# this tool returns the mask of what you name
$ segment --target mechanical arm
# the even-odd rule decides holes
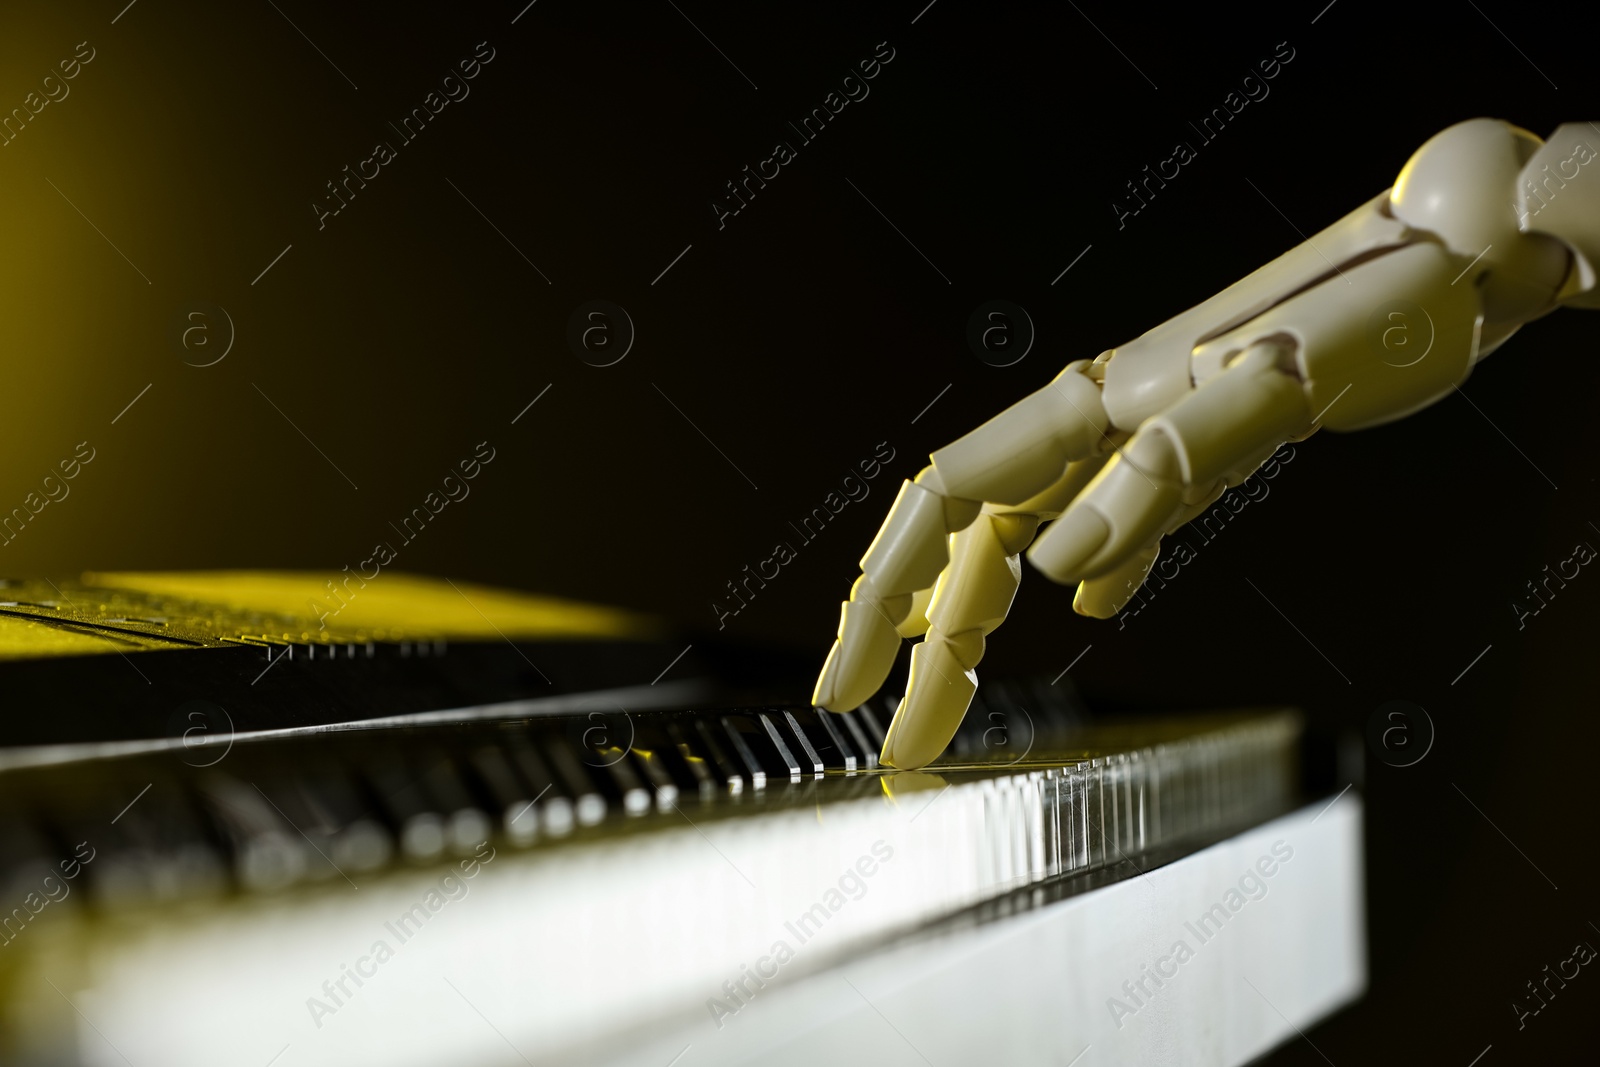
[[[930,456],[931,464],[903,486],[861,564],[812,703],[837,713],[856,708],[885,682],[901,639],[927,634],[912,650],[910,678],[882,749],[881,762],[902,769],[921,767],[943,752],[970,704],[988,634],[1003,622],[1019,585],[1021,551],[1052,581],[1079,584],[1073,605],[1079,614],[1110,618],[1136,593],[1157,557],[1162,536],[1190,521],[1289,441],[1301,441],[1319,429],[1354,430],[1398,419],[1442,398],[1521,326],[1561,306],[1600,308],[1600,126],[1590,123],[1562,124],[1547,141],[1501,120],[1475,119],[1448,128],[1427,141],[1405,165],[1393,187],[1219,294],[1116,349],[1070,364],[1049,384]]]

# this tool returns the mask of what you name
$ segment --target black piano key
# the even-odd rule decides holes
[[[680,761],[689,773],[693,781],[695,789],[704,802],[715,794],[718,784],[708,763],[708,758],[698,754],[677,722],[668,722],[665,727],[669,739],[678,753]]]
[[[793,783],[800,779],[801,765],[784,736],[775,723],[775,716],[765,712],[749,711],[725,715],[722,720],[732,732],[730,741],[740,744],[764,774],[764,782],[775,780]]]
[[[598,790],[594,780],[585,770],[578,757],[568,745],[564,737],[554,736],[545,739],[544,751],[558,780],[572,798],[574,815],[578,826],[594,826],[604,819],[607,805],[605,799]]]
[[[364,762],[363,770],[396,828],[402,854],[413,862],[431,862],[443,855],[447,842],[445,821],[424,792],[420,781],[396,752],[380,751],[370,755]]]
[[[777,729],[769,715],[765,713],[758,713],[756,717],[771,743],[784,771],[787,771],[790,782],[799,782],[802,770],[801,765]]]
[[[532,796],[517,777],[504,747],[484,744],[473,750],[469,758],[470,764],[491,796],[496,807],[501,813],[502,830],[510,843],[518,847],[527,847],[537,838],[538,813],[534,809]]]
[[[539,824],[547,834],[559,837],[571,832],[576,821],[573,797],[556,780],[554,773],[528,737],[518,733],[507,741],[505,747],[508,757],[530,793],[539,817]]]
[[[720,778],[728,792],[736,795],[741,793],[745,784],[745,766],[736,760],[730,745],[719,737],[708,718],[694,717],[695,732],[703,743],[708,764]]]
[[[874,744],[867,734],[859,719],[858,710],[841,714],[837,717],[844,722],[846,729],[860,752],[864,754],[865,767],[869,769],[876,768],[878,761],[877,756],[881,749],[881,744]]]
[[[124,831],[128,804],[148,785],[154,784],[147,779],[136,784],[110,779],[101,783],[102,793],[71,797],[62,807],[49,813],[48,826],[55,850],[61,852],[55,863],[57,871],[74,879],[74,887],[84,889],[86,897],[101,905],[114,906],[123,902],[142,903],[153,899],[155,879],[150,876],[147,853]],[[21,816],[8,811],[0,814],[0,828],[11,825],[31,836],[34,831]],[[228,847],[218,834],[208,834],[205,839],[218,848]],[[223,867],[220,881],[229,882],[226,855],[220,854]],[[108,814],[117,816],[117,822],[108,824]],[[150,799],[148,790],[135,803]]]
[[[876,744],[874,749],[881,750],[886,738],[885,729],[879,722],[873,707],[873,700],[865,702],[851,714],[855,715],[865,724]],[[891,722],[898,701],[886,697],[883,700],[887,707]]]
[[[821,709],[802,709],[794,714],[802,721],[813,721],[819,726],[826,738],[826,743],[818,743],[817,750],[826,768],[855,773],[861,764],[855,748],[835,721],[839,716]]]
[[[802,771],[807,770],[807,764],[814,777],[822,777],[824,770],[824,764],[815,747],[793,712],[786,710],[781,713],[783,720],[788,724],[801,750],[796,754],[803,760]]]
[[[670,811],[676,803],[679,793],[679,787],[672,779],[663,750],[658,748],[646,748],[636,745],[631,754],[654,793],[657,810]]]
[[[626,815],[633,816],[643,815],[651,809],[651,792],[644,787],[628,758],[630,752],[617,746],[608,746],[595,751],[590,758],[596,761],[590,766],[611,777],[614,788],[620,797],[623,811]]]
[[[658,810],[669,810],[684,792],[694,793],[700,789],[700,777],[688,763],[678,744],[683,732],[671,730],[672,720],[664,716],[652,716],[639,719],[630,753],[644,782],[655,793]],[[707,771],[703,759],[698,766],[701,772]]]
[[[766,784],[766,770],[746,741],[744,736],[735,724],[739,719],[735,716],[720,716],[720,723],[732,749],[753,789],[764,789]]]
[[[329,857],[339,870],[361,872],[378,869],[388,864],[393,856],[394,842],[379,813],[371,807],[359,786],[346,768],[330,759],[312,759],[302,773],[296,776],[296,786],[307,804],[315,814],[319,825],[327,829],[331,837]]]
[[[300,880],[306,873],[308,862],[303,840],[257,789],[229,775],[212,772],[200,781],[198,789],[208,811],[232,846],[234,873],[241,886],[249,890],[269,892],[285,888]],[[139,849],[146,870],[151,860],[148,850]]]
[[[437,754],[425,760],[422,769],[423,784],[444,816],[448,845],[457,855],[470,855],[489,838],[491,831],[490,820],[469,793],[453,760],[448,755]]]
[[[328,825],[292,778],[261,776],[252,779],[251,784],[300,837],[311,851],[307,856],[306,879],[314,881],[339,877],[341,872],[331,855],[335,827]]]

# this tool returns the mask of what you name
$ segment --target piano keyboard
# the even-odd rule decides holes
[[[228,892],[271,893],[398,865],[425,865],[470,855],[486,840],[515,849],[546,847],[696,822],[893,794],[893,782],[1003,783],[1037,796],[1035,820],[1050,812],[1049,859],[1025,864],[1052,874],[1101,866],[1119,850],[1131,854],[1195,833],[1213,832],[1283,806],[1292,786],[1292,717],[1153,724],[1122,732],[1075,730],[1065,700],[1043,703],[992,690],[945,756],[922,775],[884,775],[875,760],[887,715],[882,704],[839,716],[805,707],[665,712],[606,712],[345,731],[190,747],[123,758],[15,768],[0,778],[0,866],[9,871],[47,869],[68,844],[88,839],[99,854],[86,883],[97,900],[109,907]],[[1008,717],[1022,737],[999,740],[994,722]]]
[[[374,635],[333,647],[290,632],[252,647],[213,636],[190,652],[137,652],[141,687],[113,656],[0,663],[1,673],[69,708],[122,686],[92,736],[73,735],[69,712],[5,721],[0,774],[0,1061],[35,1063],[436,1063],[605,1062],[678,1027],[714,1036],[782,988],[941,924],[1014,913],[1127,879],[1290,811],[1299,802],[1300,718],[1290,711],[1195,715],[1165,719],[1097,719],[1061,683],[986,684],[947,753],[921,772],[892,772],[875,761],[894,702],[886,696],[844,716],[777,700],[730,700],[711,649],[684,660],[678,678],[630,685],[616,665],[670,660],[672,647],[647,640],[594,644]],[[584,685],[573,673],[581,662],[612,667]]]
[[[774,940],[818,942],[784,973],[795,977],[923,924],[1018,892],[1118,869],[1123,873],[1285,811],[1295,796],[1296,717],[1284,713],[1094,729],[1074,724],[1067,701],[1042,702],[988,690],[984,709],[941,762],[920,773],[884,773],[872,757],[885,722],[882,705],[837,717],[805,707],[742,708],[493,719],[238,742],[214,766],[203,749],[14,770],[0,778],[8,893],[19,901],[83,841],[92,852],[64,902],[11,928],[3,979],[7,1003],[35,1006],[25,1030],[44,1045],[75,1029],[61,1002],[36,1004],[43,978],[93,991],[96,1025],[148,1037],[151,1061],[211,1063],[240,1027],[269,1018],[283,1035],[331,1036],[342,993],[319,983],[410,931],[407,959],[454,959],[466,946],[517,945],[513,958],[540,961],[527,972],[499,957],[505,987],[519,989],[521,1047],[558,1057],[593,1039],[597,1004],[614,1035],[647,1026],[689,1000],[723,999],[722,984],[761,960]],[[395,922],[454,871],[453,935],[429,941]],[[172,1036],[194,1030],[147,1000],[153,978],[185,992],[169,1004],[230,1025],[194,1044]],[[383,1016],[425,1011],[438,990],[395,983]],[[1002,718],[1027,727],[1026,737],[983,737]],[[192,981],[216,967],[232,967],[226,984]],[[335,1062],[340,1040],[323,1040],[315,1062]],[[431,1062],[397,1046],[384,1060]],[[254,952],[248,969],[226,961]]]

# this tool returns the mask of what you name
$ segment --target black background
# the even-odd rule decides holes
[[[85,437],[99,452],[73,493],[4,549],[11,572],[267,566],[334,570],[355,563],[481,439],[498,460],[397,562],[402,568],[647,609],[694,630],[715,629],[712,600],[885,440],[896,458],[724,631],[822,657],[859,558],[901,479],[941,445],[1054,376],[1203,299],[1386,188],[1412,151],[1444,125],[1480,115],[1504,118],[1544,136],[1560,123],[1600,117],[1580,8],[1499,3],[1228,5],[757,5],[708,3],[427,5],[185,4],[9,5],[0,45],[0,106],[11,108],[81,39],[96,58],[0,156],[10,262],[0,268],[8,417],[0,422],[5,507]],[[1352,435],[1319,434],[1176,580],[1124,625],[1074,616],[1071,595],[1031,570],[981,673],[1072,671],[1093,702],[1167,709],[1285,701],[1306,708],[1320,729],[1358,734],[1379,704],[1405,698],[1428,709],[1438,737],[1415,767],[1366,767],[1371,988],[1365,999],[1272,1055],[1270,1063],[1457,1063],[1551,1062],[1592,1046],[1600,983],[1588,968],[1520,1031],[1511,1004],[1541,969],[1600,939],[1591,840],[1599,580],[1586,569],[1520,630],[1510,601],[1582,541],[1600,547],[1593,430],[1600,404],[1599,315],[1564,310],[1521,331],[1454,396],[1401,423]],[[798,158],[719,230],[711,203],[881,43],[895,58]],[[311,204],[483,40],[496,58],[322,230]],[[1026,307],[1038,336],[1025,360],[996,369],[967,349],[967,316],[991,298]],[[638,338],[620,364],[588,366],[566,344],[568,316],[594,298],[626,307]],[[214,368],[187,367],[170,339],[173,316],[194,299],[227,307],[237,347]],[[1283,42],[1295,56],[1212,144],[1189,130]],[[1184,139],[1197,159],[1120,230],[1110,204]]]

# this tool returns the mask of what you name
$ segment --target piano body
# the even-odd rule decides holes
[[[383,575],[321,623],[305,606],[323,584],[308,574],[90,574],[75,582],[12,581],[0,593],[0,678],[8,697],[0,748],[0,1062],[24,1064],[663,1064],[812,1063],[870,1056],[883,1063],[1240,1064],[1255,1059],[1361,994],[1365,983],[1359,795],[1307,795],[1301,720],[1283,708],[1138,719],[1091,714],[1063,679],[986,684],[950,750],[920,773],[876,765],[890,703],[835,716],[795,702],[808,679],[755,651],[676,638],[646,619],[607,609],[400,575]]]

